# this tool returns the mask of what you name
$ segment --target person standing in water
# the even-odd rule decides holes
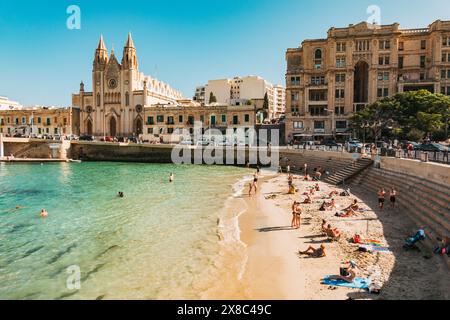
[[[172,182],[170,183],[174,182],[174,177],[173,173],[170,173],[169,180],[169,182]]]
[[[48,216],[48,212],[44,209],[42,209],[40,213],[40,217],[43,218],[49,217]]]

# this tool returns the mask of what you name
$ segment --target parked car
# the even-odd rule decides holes
[[[193,141],[189,139],[187,139],[182,141],[181,140],[180,145],[193,145]]]
[[[226,139],[224,139],[222,140],[217,142],[216,145],[219,146],[232,146],[232,143]]]
[[[23,134],[17,133],[12,136],[15,138],[23,138]]]
[[[94,136],[88,135],[83,135],[79,137],[79,140],[82,141],[93,141],[95,140]]]
[[[418,147],[418,150],[432,152],[448,152],[449,150],[449,148],[441,144],[437,143],[429,143],[425,144],[426,143],[422,144]]]
[[[110,136],[104,136],[106,137],[102,137],[101,140],[103,142],[114,142],[114,138]]]
[[[341,143],[337,143],[334,139],[326,139],[322,141],[321,145],[323,145],[329,147],[341,147],[342,145]]]
[[[345,148],[349,151],[353,149],[362,148],[363,148],[363,143],[356,139],[351,139],[353,140],[348,140],[345,144]]]
[[[129,137],[128,138],[128,142],[134,143],[138,143],[138,141],[137,137],[131,136]]]
[[[118,142],[123,143],[125,142],[125,138],[123,137],[118,137],[117,140]]]

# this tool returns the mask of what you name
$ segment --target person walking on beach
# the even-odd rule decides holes
[[[380,188],[377,194],[378,195],[378,199],[379,205],[380,210],[383,210],[384,206],[385,199],[386,193],[384,189],[385,188]]]
[[[255,195],[257,193],[258,185],[258,173],[256,173],[254,174],[253,183],[253,187],[255,191]]]
[[[250,182],[249,185],[249,193],[248,194],[250,198],[253,188],[253,182]]]
[[[390,199],[391,207],[394,208],[395,208],[396,198],[397,192],[393,185],[390,190]]]
[[[174,181],[174,177],[173,173],[170,173],[169,180],[170,184],[171,183]]]

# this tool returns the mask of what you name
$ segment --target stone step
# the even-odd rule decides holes
[[[441,237],[450,232],[449,228],[444,226],[440,223],[441,219],[436,219],[436,215],[427,207],[419,203],[415,203],[413,207],[411,207],[410,203],[404,200],[403,197],[397,197],[398,207],[401,208],[418,222],[420,226],[422,224],[428,227],[437,235]],[[366,182],[352,188],[363,188],[368,191],[374,194],[379,190],[377,185],[367,180]]]

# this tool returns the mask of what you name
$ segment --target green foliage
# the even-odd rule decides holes
[[[263,109],[268,110],[269,108],[269,101],[267,92],[266,92],[264,97],[263,108]]]
[[[416,138],[421,134],[421,138],[427,135],[434,135],[435,133],[444,131],[450,117],[450,97],[440,94],[433,94],[425,90],[400,93],[393,96],[379,100],[352,116],[350,126],[355,129],[359,129],[364,127],[372,130],[373,136],[379,138],[382,132],[392,136],[405,138],[410,136],[409,133]],[[417,141],[417,139],[410,139]]]
[[[212,91],[210,94],[209,103],[216,103],[217,101],[217,99],[213,93]]]
[[[419,129],[414,128],[410,130],[407,135],[408,140],[415,141],[420,141],[424,138],[425,134],[424,132],[419,130]]]

